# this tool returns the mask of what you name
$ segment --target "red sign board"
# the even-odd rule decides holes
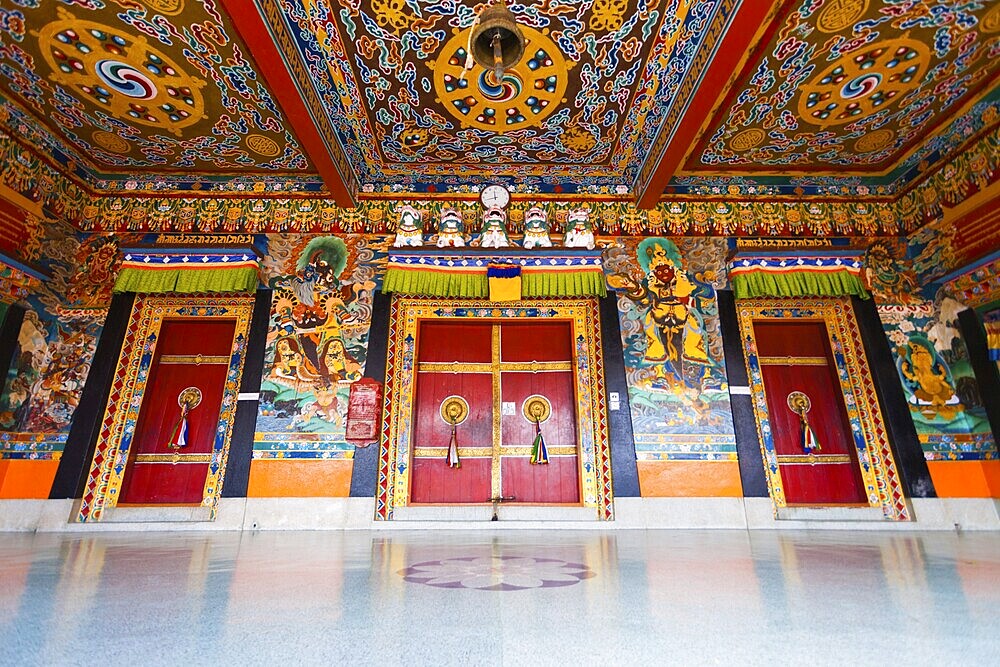
[[[348,403],[346,433],[345,439],[358,447],[365,447],[378,440],[382,409],[382,384],[370,378],[363,378],[351,385]]]

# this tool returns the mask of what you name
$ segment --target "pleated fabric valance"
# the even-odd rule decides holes
[[[1000,321],[987,321],[985,325],[987,340],[987,345],[989,358],[994,361],[1000,362]]]
[[[735,297],[739,299],[765,297],[788,297],[857,296],[863,299],[870,297],[861,280],[861,260],[855,257],[745,257],[734,259],[729,268],[729,277]]]
[[[606,296],[607,290],[600,254],[596,252],[553,252],[541,254],[531,252],[482,255],[475,251],[453,252],[406,251],[390,253],[383,283],[383,291],[407,295],[449,298],[491,298],[495,300],[514,300],[520,298]]]
[[[114,292],[159,293],[250,293],[255,291],[258,284],[258,261],[256,255],[245,252],[228,253],[216,251],[203,253],[147,252],[129,252],[125,253],[114,288]]]

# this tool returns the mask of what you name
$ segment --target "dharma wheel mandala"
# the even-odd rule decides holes
[[[179,136],[181,129],[206,118],[204,101],[200,90],[206,83],[189,75],[165,54],[148,44],[144,38],[136,38],[99,23],[80,20],[63,10],[59,13],[63,19],[50,23],[38,32],[40,50],[53,72],[52,79],[81,94],[82,100],[114,117],[130,122],[157,127]]]

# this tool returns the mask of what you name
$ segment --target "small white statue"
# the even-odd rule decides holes
[[[436,244],[438,248],[449,247],[464,247],[466,244],[464,233],[464,223],[461,215],[455,208],[446,208],[441,211],[441,215],[438,226],[438,238]]]
[[[574,209],[569,213],[567,222],[568,228],[563,242],[564,247],[579,248],[586,248],[592,250],[595,248],[595,240],[591,225],[589,221],[589,209]]]
[[[397,248],[404,247],[419,247],[423,245],[423,213],[407,203],[400,210],[400,215],[393,246]]]
[[[525,213],[525,221],[524,236],[522,244],[525,249],[530,249],[536,247],[542,247],[549,248],[553,246],[549,235],[549,226],[545,210],[539,206],[534,206]]]
[[[485,248],[505,248],[511,245],[506,228],[507,215],[503,209],[498,207],[490,207],[485,212],[483,216],[483,225],[479,240],[479,246]]]

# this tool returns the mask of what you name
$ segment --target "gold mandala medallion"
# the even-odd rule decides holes
[[[119,154],[126,154],[130,152],[131,146],[128,141],[117,135],[103,130],[99,130],[92,133],[92,138],[95,143],[102,148],[111,152]]]
[[[584,153],[592,149],[596,145],[597,140],[591,132],[582,127],[574,125],[569,127],[563,131],[561,138],[562,143],[568,150],[578,153]]]
[[[621,26],[623,22],[627,4],[625,0],[594,0],[591,10],[589,21],[589,26],[592,31],[599,32],[612,32],[618,30]]]
[[[80,20],[64,9],[59,9],[60,20],[53,21],[36,32],[42,56],[52,70],[51,79],[91,106],[124,121],[158,128],[180,137],[181,129],[206,118],[204,101],[201,91],[206,82],[191,76],[163,52],[148,43],[145,36],[136,36],[96,22]]]
[[[280,154],[280,149],[277,143],[268,137],[258,134],[251,134],[246,139],[246,144],[249,149],[256,153],[265,157],[275,157]]]
[[[801,85],[798,103],[798,115],[804,121],[820,126],[837,125],[859,121],[896,102],[920,84],[928,67],[930,51],[926,44],[905,37],[876,43],[857,51],[845,54],[806,84]]]
[[[887,129],[880,129],[867,133],[856,141],[854,147],[857,152],[862,153],[870,153],[880,151],[892,144],[896,134],[891,130]]]
[[[868,8],[868,0],[826,0],[817,15],[816,25],[819,30],[826,33],[837,33],[853,25],[864,13]]]
[[[1000,30],[1000,4],[994,6],[991,10],[984,15],[980,21],[980,28],[983,33],[991,34]]]
[[[164,15],[172,16],[180,14],[184,8],[184,0],[144,0],[146,5],[154,11]]]
[[[730,142],[730,148],[737,152],[743,152],[755,147],[765,140],[766,136],[764,131],[758,128],[749,128],[735,135]]]
[[[572,64],[565,59],[554,42],[540,31],[520,24],[526,43],[525,53],[520,62],[504,72],[501,81],[497,81],[493,72],[475,64],[471,70],[464,71],[469,30],[458,31],[443,47],[437,59],[431,66],[434,71],[433,83],[438,102],[464,126],[497,133],[502,133],[537,126],[563,102],[567,84],[567,73]]]

